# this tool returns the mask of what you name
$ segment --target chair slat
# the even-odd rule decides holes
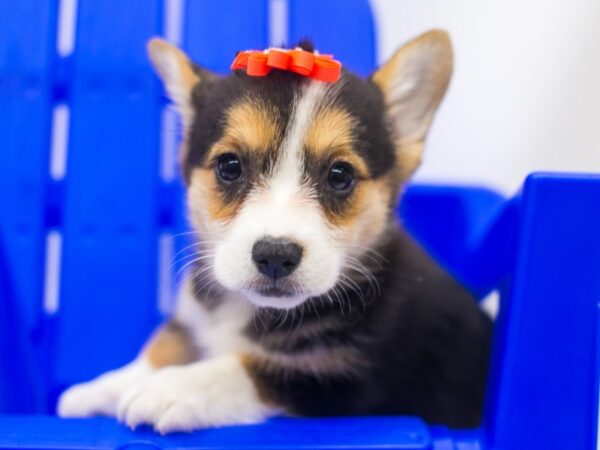
[[[57,2],[51,1],[24,0],[17,2],[0,2],[0,129],[0,229],[5,237],[7,258],[14,274],[15,292],[19,299],[22,317],[30,331],[39,320],[42,307],[45,226],[52,103],[52,71],[55,55]]]
[[[133,358],[159,318],[156,306],[157,280],[160,104],[160,88],[146,57],[146,41],[161,32],[162,20],[161,1],[131,0],[125,4],[119,1],[80,0],[75,49],[72,59],[70,96],[71,118],[68,165],[64,193],[64,240],[60,304],[55,331],[53,385],[62,386],[87,379],[125,363]]]

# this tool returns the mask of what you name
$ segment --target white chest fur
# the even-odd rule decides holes
[[[246,337],[244,331],[252,319],[253,315],[253,306],[239,294],[232,294],[215,306],[210,308],[203,305],[192,293],[192,282],[188,279],[183,283],[179,296],[175,316],[176,320],[185,326],[191,333],[195,342],[194,343],[201,352],[203,358],[211,358],[234,353],[254,353],[258,351],[255,344]]]

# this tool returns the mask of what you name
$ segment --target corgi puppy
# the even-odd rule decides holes
[[[394,211],[405,182],[419,165],[427,133],[450,80],[453,64],[451,43],[446,32],[433,30],[403,46],[367,80],[344,70],[336,83],[319,82],[287,71],[273,70],[265,77],[251,77],[240,69],[223,78],[193,64],[183,52],[159,38],[148,42],[150,58],[180,114],[184,129],[181,157],[189,217],[197,236],[193,267],[182,287],[174,316],[154,333],[133,363],[67,390],[60,399],[57,412],[63,417],[114,416],[131,427],[146,423],[162,434],[223,425],[258,423],[274,415],[306,416],[347,415],[417,415],[428,422],[453,427],[476,427],[480,424],[492,325],[470,294],[423,251],[398,224]],[[301,43],[303,50],[314,51],[310,43]]]

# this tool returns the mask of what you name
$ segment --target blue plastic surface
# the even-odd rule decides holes
[[[501,314],[497,322],[496,347],[499,351],[493,368],[486,431],[490,447],[502,449],[532,448],[547,449],[596,449],[599,371],[598,309],[600,295],[600,176],[534,174],[527,179],[520,200],[520,213],[517,218],[517,240],[511,282],[505,289]]]
[[[2,129],[0,137],[0,228],[5,235],[6,252],[13,268],[15,289],[21,300],[20,305],[27,327],[32,327],[40,320],[44,256],[45,232],[49,194],[48,186],[49,182],[48,170],[51,116],[54,91],[54,75],[57,1],[41,2],[34,0],[24,0],[17,2],[0,2],[0,122]]]
[[[8,408],[14,412],[27,413],[44,411],[45,407],[43,403],[43,383],[34,354],[32,343],[28,336],[20,306],[15,293],[13,277],[6,257],[4,244],[0,232],[0,407]]]
[[[64,387],[120,365],[131,359],[160,317],[157,305],[158,236],[184,231],[180,181],[165,181],[159,177],[161,113],[166,103],[163,93],[145,58],[145,40],[163,31],[164,0],[131,0],[125,9],[117,0],[79,0],[74,54],[62,59],[55,52],[58,1],[0,2],[0,122],[10,131],[0,135],[0,414],[52,412],[56,396]],[[484,424],[480,430],[448,430],[411,418],[277,419],[258,426],[204,430],[190,435],[158,436],[145,429],[135,433],[108,419],[68,421],[42,416],[0,416],[0,448],[263,448],[339,449],[346,448],[553,450],[595,448],[598,403],[600,267],[600,176],[535,174],[528,179],[521,193],[508,201],[487,188],[411,185],[406,192],[399,212],[406,226],[437,260],[480,298],[494,289],[501,291],[501,314],[498,318]],[[190,0],[184,2],[183,46],[198,62],[217,72],[226,72],[236,49],[268,47],[269,0]],[[371,72],[375,63],[375,28],[367,0],[288,0],[288,44],[309,35],[317,45],[363,75]],[[66,178],[49,180],[51,110],[57,103],[67,103],[71,110]],[[54,315],[43,310],[45,239],[51,229],[63,234],[59,309]]]
[[[30,420],[17,417],[8,417],[0,421],[0,448],[35,448],[41,445],[45,448],[77,449],[82,448],[111,449],[135,446],[140,449],[175,448],[219,449],[320,449],[398,449],[427,450],[433,448],[433,440],[427,426],[419,419],[406,417],[400,418],[381,417],[330,419],[273,419],[264,424],[253,426],[241,426],[204,430],[200,433],[180,434],[163,437],[145,428],[135,432],[108,419],[82,420],[59,420],[51,418],[37,417]],[[30,433],[33,423],[36,428],[36,436]]]
[[[60,308],[48,329],[48,344],[54,355],[47,368],[52,389],[59,389],[78,381],[91,378],[111,366],[122,365],[133,358],[159,319],[156,306],[158,270],[157,254],[160,115],[160,87],[147,60],[145,46],[150,37],[160,32],[162,23],[161,1],[130,0],[127,8],[115,8],[114,3],[80,0],[78,4],[78,27],[75,52],[72,56],[69,91],[71,118],[67,174],[64,184],[62,219],[63,245]],[[130,25],[135,10],[135,27]]]

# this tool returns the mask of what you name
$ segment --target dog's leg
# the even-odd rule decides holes
[[[129,364],[121,368],[106,373],[91,381],[75,385],[63,392],[57,406],[57,414],[62,417],[89,417],[101,415],[114,416],[116,411],[116,406],[121,395],[127,388],[148,376],[155,370],[144,357],[141,356]]]
[[[170,321],[158,329],[153,335],[138,357],[131,363],[121,368],[106,373],[91,381],[73,386],[64,392],[58,401],[57,412],[62,417],[89,417],[99,415],[115,416],[118,402],[124,392],[147,378],[160,368],[171,365],[186,364],[198,359],[198,355],[185,328],[174,321]]]
[[[184,366],[168,367],[160,370],[143,382],[133,387],[122,397],[118,409],[118,418],[132,428],[142,424],[149,424],[162,434],[177,431],[189,431],[200,428],[224,425],[257,423],[274,414],[275,410],[260,399],[259,393],[244,364],[242,357],[234,354],[226,355]]]
[[[98,415],[115,416],[118,403],[123,393],[133,386],[143,381],[159,369],[166,366],[186,364],[196,361],[201,358],[195,333],[195,322],[201,320],[205,312],[192,294],[191,285],[187,279],[179,291],[174,318],[164,324],[152,335],[135,360],[126,366],[106,373],[91,381],[73,386],[65,391],[60,397],[57,408],[57,413],[63,417],[89,417]]]

